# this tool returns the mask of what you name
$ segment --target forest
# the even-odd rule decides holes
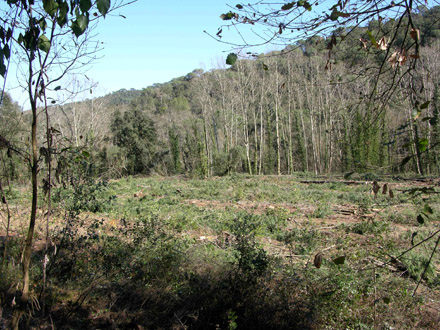
[[[31,109],[24,112],[5,90],[0,109],[0,328],[37,329],[435,329],[440,323],[439,187],[440,154],[440,6],[420,6],[398,20],[375,18],[356,26],[339,26],[326,35],[312,35],[267,53],[231,53],[210,70],[197,69],[171,81],[138,89],[123,89],[104,96],[62,103],[51,99],[46,90],[60,91],[58,79],[45,78],[55,60],[47,57],[55,46],[56,28],[66,29],[75,41],[59,46],[67,52],[77,54],[77,64],[87,61],[89,49],[75,53],[87,38],[90,11],[96,6],[96,16],[105,16],[114,9],[107,0],[73,2],[49,0],[43,2],[42,19],[27,20],[31,26],[19,42],[31,66],[28,82]],[[9,56],[7,45],[9,29],[1,28],[1,75],[8,73],[3,63]],[[221,16],[226,21],[240,17],[232,11]],[[334,20],[345,17],[341,1]],[[71,25],[66,24],[69,10],[77,16]],[[294,5],[307,10],[309,2],[299,2]],[[281,10],[289,11],[295,3],[287,2]],[[30,3],[23,11],[32,18]],[[77,81],[78,91],[89,91]],[[21,1],[7,1],[12,7]]]
[[[117,178],[127,175],[157,173],[162,175],[187,174],[203,177],[220,176],[232,173],[263,174],[291,174],[299,171],[320,174],[356,172],[361,173],[370,172],[396,175],[410,172],[421,175],[435,175],[439,173],[439,69],[438,64],[439,32],[437,21],[439,6],[418,14],[412,19],[421,21],[421,57],[417,64],[417,77],[403,77],[396,86],[389,86],[395,73],[390,63],[376,91],[377,97],[388,94],[391,88],[395,89],[385,105],[374,101],[369,94],[376,77],[368,74],[368,68],[378,67],[383,58],[382,52],[364,48],[359,40],[369,39],[367,31],[374,31],[378,21],[371,21],[369,26],[352,30],[341,45],[334,47],[330,71],[326,66],[329,40],[316,37],[268,54],[251,55],[238,61],[231,66],[224,64],[207,72],[199,69],[166,83],[153,85],[142,90],[122,90],[97,99],[51,107],[51,117],[60,139],[77,148],[83,148],[90,153],[89,170],[91,175],[109,178]],[[410,90],[415,78],[421,91],[415,108]]]

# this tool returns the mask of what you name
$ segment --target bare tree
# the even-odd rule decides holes
[[[50,134],[50,123],[48,113],[48,102],[53,104],[57,102],[50,93],[62,89],[60,82],[69,73],[80,73],[95,60],[100,47],[93,32],[93,28],[100,18],[112,10],[126,4],[122,0],[112,4],[108,0],[86,1],[76,2],[48,0],[42,1],[20,0],[22,1],[7,1],[7,6],[2,7],[1,12],[2,35],[1,44],[3,50],[0,68],[0,74],[6,77],[7,69],[4,64],[5,60],[12,60],[16,62],[18,75],[24,89],[27,93],[32,115],[31,134],[31,152],[25,157],[31,169],[32,194],[31,213],[27,235],[22,256],[23,278],[20,301],[13,317],[13,327],[17,329],[21,318],[31,298],[29,287],[29,273],[33,240],[37,213],[38,183],[38,177],[41,156],[50,162],[51,139]],[[41,147],[38,140],[39,118],[40,107],[44,108],[46,115],[47,136],[46,147]],[[4,50],[14,48],[13,56]]]

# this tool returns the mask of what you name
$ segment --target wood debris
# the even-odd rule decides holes
[[[314,258],[314,263],[315,267],[319,269],[321,267],[322,261],[323,256],[321,252],[320,252],[316,254]]]
[[[140,190],[136,192],[133,194],[133,197],[138,198],[140,198],[144,196],[144,193]]]
[[[374,198],[378,197],[377,196],[377,194],[380,189],[380,187],[378,183],[376,182],[378,181],[374,181],[372,185],[372,191],[374,195]]]
[[[388,190],[388,184],[385,183],[383,186],[382,190],[382,194],[386,195]]]

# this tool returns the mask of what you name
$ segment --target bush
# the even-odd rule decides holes
[[[362,235],[367,234],[380,234],[386,232],[389,228],[389,223],[382,221],[364,221],[355,224],[350,228],[351,232]]]
[[[237,272],[240,273],[245,281],[254,281],[259,276],[263,275],[268,266],[268,258],[264,248],[259,247],[255,239],[255,233],[261,224],[261,218],[256,216],[245,213],[239,213],[235,219],[229,224],[229,228],[232,234],[235,239],[233,245],[236,261]]]
[[[87,211],[95,213],[104,211],[109,207],[116,196],[108,194],[108,183],[105,181],[96,181],[92,179],[88,179],[85,183],[75,185],[71,188],[61,188],[55,189],[52,195],[52,199],[54,203],[65,202],[65,207],[70,213],[78,214],[83,211]]]

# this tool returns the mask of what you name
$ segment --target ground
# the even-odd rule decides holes
[[[107,184],[88,183],[79,189],[54,189],[50,226],[50,259],[53,264],[45,313],[35,311],[31,324],[43,326],[50,315],[55,321],[87,328],[105,327],[122,328],[206,328],[349,329],[353,328],[408,329],[434,329],[440,320],[440,257],[435,243],[439,237],[439,182],[435,180],[395,180],[385,177],[377,181],[380,188],[376,196],[372,193],[373,181],[348,181],[338,177],[312,178],[289,176],[240,176],[200,179],[180,177],[135,177],[112,181]],[[17,263],[19,247],[26,231],[29,197],[26,189],[13,187],[8,194],[11,214],[9,262]],[[36,292],[41,289],[41,262],[46,244],[45,234],[47,210],[42,196],[34,248],[35,256],[33,271]],[[7,212],[3,203],[1,213],[1,237],[6,237]],[[386,182],[387,190],[384,195],[383,186]]]

